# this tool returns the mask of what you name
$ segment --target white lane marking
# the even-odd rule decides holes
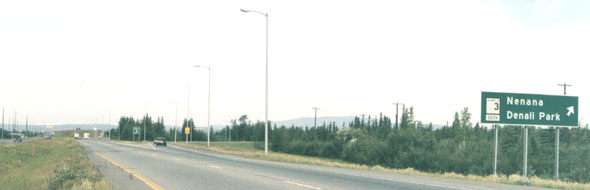
[[[154,149],[156,149],[156,147],[154,147],[151,143],[147,143],[148,145]]]
[[[131,144],[126,143],[112,142],[113,143],[121,145],[133,147],[145,149],[149,149],[148,147],[142,146]]]
[[[177,161],[181,161],[182,160],[176,157],[172,157],[172,159]]]
[[[176,146],[172,145],[166,145],[172,148],[179,149],[181,149],[191,151],[197,153],[198,153],[198,151],[193,149],[181,147]]]
[[[315,187],[307,185],[294,182],[288,181],[283,181],[283,182],[291,184],[305,187],[318,190],[322,190],[321,188],[317,187]]]
[[[207,165],[210,167],[217,169],[224,169],[222,168],[217,166],[211,165]]]
[[[338,173],[338,174],[354,176],[358,177],[362,177],[376,179],[391,181],[405,183],[409,183],[421,185],[425,185],[429,186],[446,188],[453,189],[470,190],[472,189],[466,188],[456,187],[443,185],[429,184],[427,183],[415,182],[400,180],[391,179],[387,178],[375,177],[362,175],[352,174],[342,173]]]

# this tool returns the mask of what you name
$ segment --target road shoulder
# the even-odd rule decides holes
[[[145,190],[149,190],[153,188],[151,188],[135,176],[125,171],[121,168],[113,164],[99,156],[96,152],[82,143],[80,143],[82,148],[85,150],[90,161],[95,164],[96,168],[108,179],[111,181],[116,190],[123,189]]]

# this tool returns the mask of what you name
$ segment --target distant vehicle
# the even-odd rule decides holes
[[[14,136],[13,142],[22,142],[22,137],[19,135],[15,135],[17,136]]]
[[[155,138],[153,143],[157,146],[162,145],[167,146],[167,142],[166,138],[162,137],[157,137]]]
[[[89,140],[90,134],[91,133],[84,133],[84,135],[83,139],[85,140]]]
[[[80,134],[78,133],[74,133],[74,138],[78,140],[81,139],[80,136]]]

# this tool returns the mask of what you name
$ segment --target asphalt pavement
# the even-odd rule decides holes
[[[118,189],[254,189],[301,189],[305,190],[340,189],[442,189],[543,189],[533,187],[509,185],[492,183],[409,175],[352,169],[337,168],[299,164],[273,162],[246,158],[206,151],[183,148],[170,145],[155,147],[152,143],[135,144],[117,143],[108,141],[82,140],[80,142],[87,151],[89,156],[103,174],[112,181]]]

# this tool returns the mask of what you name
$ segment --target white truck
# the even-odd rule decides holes
[[[80,134],[78,133],[74,133],[74,138],[76,139],[80,139]]]
[[[90,133],[84,133],[84,138],[82,139],[87,140],[88,140],[90,136]]]

